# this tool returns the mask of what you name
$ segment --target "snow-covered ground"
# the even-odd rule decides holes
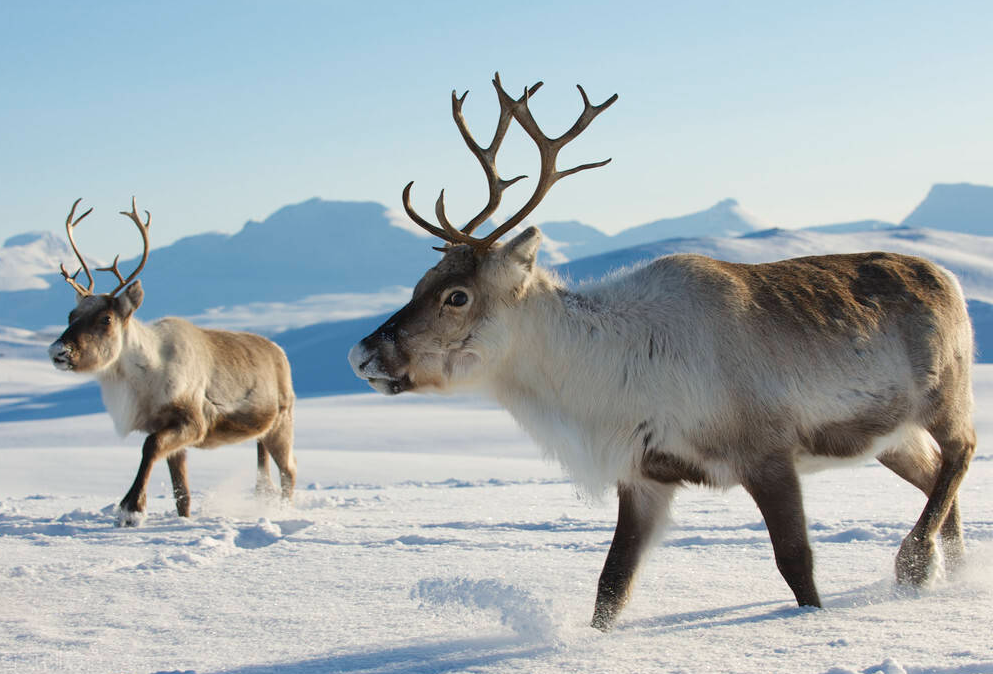
[[[632,602],[611,634],[588,628],[596,582],[613,531],[614,501],[582,502],[556,466],[546,463],[505,413],[474,400],[364,395],[303,399],[297,404],[298,491],[292,508],[255,501],[252,494],[255,451],[248,445],[189,453],[194,516],[186,521],[175,516],[164,464],[153,471],[147,522],[139,529],[115,529],[111,509],[134,479],[141,437],[116,438],[107,414],[0,423],[0,671],[24,673],[81,672],[311,673],[514,672],[748,672],[976,674],[993,672],[993,489],[993,366],[979,366],[976,381],[980,449],[960,495],[969,558],[963,572],[918,592],[894,587],[892,565],[897,546],[923,507],[923,496],[877,464],[820,473],[804,479],[808,520],[824,610],[799,609],[779,575],[759,512],[742,490],[685,489],[675,507],[676,524],[642,569]],[[0,396],[47,391],[61,382],[44,360],[0,358]]]

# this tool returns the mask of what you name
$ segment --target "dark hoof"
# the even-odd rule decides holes
[[[146,513],[142,511],[134,511],[121,507],[118,510],[115,526],[119,528],[126,527],[138,527],[143,523],[146,517]]]
[[[595,612],[590,624],[591,627],[605,633],[610,632],[614,627],[616,619],[616,612],[607,610],[601,610],[595,610]]]
[[[935,545],[933,541],[924,541],[908,536],[902,543],[896,558],[896,576],[898,584],[916,587],[920,587],[926,584],[931,576],[933,569],[933,562],[935,555]]]

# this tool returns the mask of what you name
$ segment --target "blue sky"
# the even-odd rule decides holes
[[[60,231],[69,205],[78,196],[97,209],[77,236],[87,250],[106,259],[138,247],[123,218],[112,214],[126,207],[132,194],[153,214],[153,246],[204,230],[236,231],[249,219],[261,220],[283,205],[311,198],[376,201],[399,211],[402,186],[415,179],[414,204],[426,215],[442,187],[452,219],[468,219],[485,201],[485,180],[451,121],[449,93],[470,90],[465,113],[478,140],[489,142],[498,109],[490,80],[496,69],[511,93],[542,79],[531,109],[546,131],[557,134],[569,126],[580,111],[579,82],[596,103],[617,92],[621,99],[561,154],[560,167],[612,157],[611,165],[562,180],[532,216],[532,222],[577,219],[610,231],[703,209],[729,196],[770,225],[791,227],[870,218],[898,221],[908,214],[935,182],[993,183],[993,2],[530,2],[478,3],[456,2],[56,2],[0,2],[0,240],[27,230]],[[537,174],[534,146],[515,128],[499,160],[503,175]],[[525,181],[506,192],[506,216],[531,195]]]

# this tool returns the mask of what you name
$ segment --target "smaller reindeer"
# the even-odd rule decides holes
[[[120,212],[136,223],[145,247],[138,267],[125,279],[118,269],[118,256],[110,267],[96,269],[113,273],[120,283],[108,294],[93,294],[94,280],[74,240],[73,230],[92,208],[74,219],[78,198],[65,221],[68,239],[82,266],[72,276],[60,265],[62,276],[77,292],[77,306],[69,315],[69,327],[48,349],[56,369],[92,374],[100,384],[103,401],[120,436],[136,430],[147,433],[137,476],[119,506],[117,526],[137,526],[143,521],[146,507],[146,489],[153,463],[165,456],[169,467],[178,514],[184,518],[190,516],[190,498],[186,467],[186,447],[211,448],[256,437],[258,465],[256,494],[275,494],[269,474],[268,460],[271,455],[280,473],[282,499],[291,500],[297,471],[292,448],[294,396],[289,363],[283,351],[269,340],[254,334],[202,329],[182,319],[169,316],[147,326],[132,316],[143,300],[143,289],[136,278],[148,259],[150,213],[142,223],[132,198],[132,212]],[[81,270],[87,275],[87,288],[75,281]]]

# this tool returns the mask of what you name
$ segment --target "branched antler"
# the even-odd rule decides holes
[[[94,287],[94,280],[83,257],[80,252],[74,240],[73,231],[80,221],[92,212],[92,207],[83,213],[74,220],[75,211],[82,198],[78,198],[74,203],[66,219],[66,231],[69,242],[81,265],[74,274],[70,275],[65,268],[64,264],[60,263],[60,271],[66,282],[70,284],[80,295],[85,296],[91,295]],[[88,287],[84,288],[75,280],[81,271],[85,271],[88,281]]]
[[[112,296],[121,290],[132,280],[137,277],[147,261],[149,253],[149,238],[150,214],[146,209],[146,222],[142,222],[136,210],[135,198],[132,196],[132,207],[131,212],[121,211],[120,214],[129,218],[135,223],[141,234],[143,241],[143,252],[142,257],[137,267],[127,278],[123,278],[118,267],[119,255],[115,256],[114,262],[110,267],[98,268],[97,271],[110,271],[116,276],[119,282],[118,286],[108,294]]]
[[[584,104],[584,110],[570,129],[557,138],[550,138],[541,131],[528,108],[529,98],[543,85],[542,81],[526,89],[520,99],[514,99],[503,90],[498,72],[493,79],[500,106],[500,114],[493,140],[486,149],[476,143],[469,131],[462,113],[462,106],[468,92],[459,97],[452,91],[452,107],[454,120],[467,145],[483,168],[489,188],[489,199],[485,207],[459,231],[447,219],[444,206],[444,189],[435,204],[435,212],[441,227],[435,226],[416,213],[411,204],[410,196],[413,180],[403,189],[403,205],[409,217],[426,230],[452,244],[465,243],[480,251],[488,248],[505,233],[517,225],[537,206],[554,183],[562,178],[580,171],[605,165],[610,159],[582,165],[563,171],[556,170],[557,156],[562,147],[575,138],[591,123],[593,119],[617,100],[617,93],[600,105],[592,105],[582,87],[577,85]],[[489,235],[482,238],[471,237],[471,233],[496,211],[506,188],[527,176],[521,175],[509,180],[500,179],[496,166],[496,154],[508,129],[511,118],[516,119],[536,144],[540,155],[540,173],[534,193],[521,209]]]
[[[65,279],[81,296],[93,295],[94,279],[76,245],[73,235],[73,230],[77,224],[93,210],[92,207],[73,221],[75,210],[81,199],[77,199],[74,203],[66,221],[67,234],[71,245],[81,264],[81,268],[74,274],[70,276],[64,266],[60,264],[60,271]],[[137,226],[143,239],[143,252],[141,260],[136,268],[127,278],[123,277],[118,267],[119,255],[115,256],[113,264],[109,267],[98,268],[94,271],[109,271],[115,275],[120,283],[107,295],[114,296],[139,274],[147,261],[149,253],[149,237],[150,213],[146,210],[146,221],[142,222],[136,210],[135,198],[132,197],[132,212],[122,211],[120,213],[130,218]],[[89,282],[88,287],[84,288],[75,280],[80,271],[85,271]]]

